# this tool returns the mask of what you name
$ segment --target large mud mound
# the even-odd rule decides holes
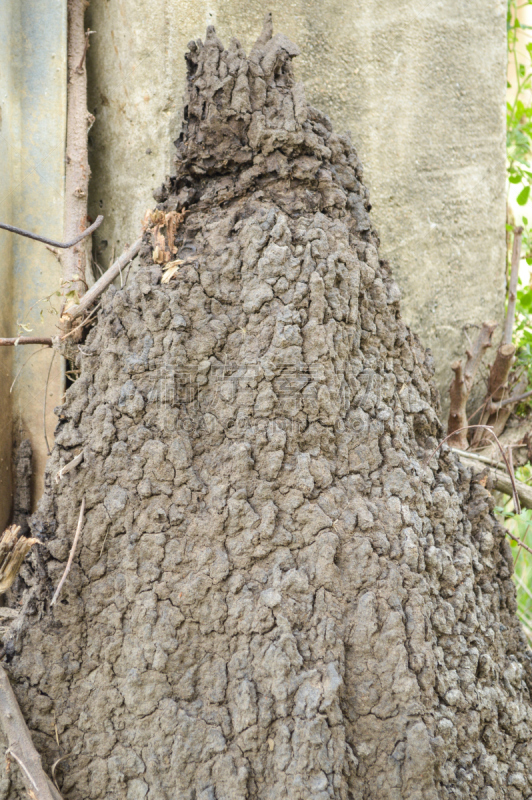
[[[308,107],[290,66],[297,48],[268,24],[248,58],[235,40],[226,52],[211,29],[188,53],[189,85],[183,133],[177,144],[176,175],[163,185],[144,240],[143,267],[126,288],[107,292],[98,323],[80,350],[81,376],[67,392],[48,469],[46,492],[32,530],[46,539],[50,555],[26,605],[25,623],[7,646],[10,672],[25,713],[48,765],[58,757],[55,729],[63,752],[63,794],[72,800],[405,800],[530,798],[532,664],[516,620],[510,549],[491,513],[491,497],[444,447],[427,467],[423,462],[441,434],[429,358],[399,317],[399,292],[378,252],[360,167],[348,138],[336,135],[326,117]],[[80,551],[58,607],[49,608],[50,596],[67,558],[83,497],[87,508]],[[85,461],[57,483],[55,473],[82,448]],[[155,261],[183,260],[167,284]],[[5,779],[3,797],[22,798],[22,792]],[[175,211],[190,209],[179,225]]]

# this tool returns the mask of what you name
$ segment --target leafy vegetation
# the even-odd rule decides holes
[[[508,0],[507,26],[508,44],[508,70],[507,139],[508,214],[507,225],[507,278],[509,274],[514,225],[518,224],[523,226],[521,275],[517,295],[514,343],[517,347],[517,363],[527,372],[529,387],[532,386],[532,287],[529,275],[530,270],[525,269],[524,264],[532,266],[532,222],[527,214],[527,209],[532,203],[532,37],[532,25],[527,25],[520,21],[520,11],[532,5],[532,1]],[[517,591],[518,613],[528,637],[532,643],[532,556],[514,540],[508,539],[514,555],[515,570],[514,577]],[[505,502],[496,510],[507,528],[524,543],[532,548],[532,509],[525,509],[518,515],[514,513],[512,498],[505,498]],[[532,481],[532,465],[529,463],[516,471],[516,478],[528,482]],[[523,273],[527,273],[527,279],[523,280]]]
[[[522,623],[528,638],[532,644],[532,555],[514,540],[507,538],[514,556],[514,580],[517,592],[518,615]],[[513,510],[513,503],[511,498],[505,498],[506,502],[500,506],[496,507],[495,511],[512,534],[520,539],[523,543],[532,549],[532,509],[523,509],[518,516]],[[516,471],[516,477],[520,480],[527,482],[532,482],[532,465],[529,463]]]
[[[532,266],[532,224],[524,212],[531,199],[532,179],[532,37],[528,32],[532,27],[519,22],[518,11],[532,4],[532,0],[521,3],[516,0],[508,0],[507,30],[508,36],[508,70],[509,74],[508,87],[510,98],[507,102],[507,143],[508,203],[507,237],[508,241],[507,263],[509,269],[512,241],[512,232],[516,221],[523,226],[523,261]],[[529,281],[525,283],[520,279],[516,308],[516,324],[514,332],[515,343],[518,347],[518,361],[527,371],[532,386],[532,288]],[[512,205],[520,219],[515,221]]]

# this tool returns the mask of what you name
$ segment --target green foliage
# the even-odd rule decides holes
[[[525,206],[529,200],[532,183],[532,108],[531,101],[532,79],[532,42],[523,47],[519,47],[518,31],[523,28],[517,17],[517,8],[531,3],[518,3],[518,0],[508,0],[507,24],[509,65],[513,65],[515,72],[515,85],[508,83],[508,88],[513,90],[514,96],[513,102],[507,102],[507,167],[509,184],[519,187],[516,201],[519,206]],[[527,222],[524,226],[523,244],[528,264],[532,264],[532,232]],[[520,60],[525,58],[525,64]]]
[[[520,3],[516,0],[508,0],[507,26],[509,67],[513,67],[516,76],[514,86],[508,81],[508,88],[513,90],[514,97],[513,102],[507,102],[507,161],[508,187],[516,187],[517,193],[515,200],[519,207],[525,207],[531,198],[532,178],[532,41],[523,46],[523,33],[518,39],[518,32],[531,27],[522,25],[517,18],[517,10],[526,5],[532,5],[532,0]],[[532,387],[532,286],[524,284],[520,279],[516,307],[516,321],[514,329],[514,343],[517,347],[517,362],[527,373],[529,387]],[[523,229],[522,252],[527,263],[532,266],[532,227],[527,217],[523,215],[522,220]],[[507,224],[507,231],[512,232],[513,224]],[[509,235],[509,260],[512,240]],[[525,406],[531,407],[532,403],[528,400]]]
[[[532,40],[524,45],[525,37],[522,30],[532,29],[519,23],[517,13],[519,8],[532,4],[532,0],[508,0],[507,26],[508,44],[508,64],[515,71],[514,86],[508,81],[508,88],[512,90],[513,101],[507,103],[507,138],[506,142],[508,190],[508,198],[511,191],[519,208],[525,211],[525,206],[531,201],[532,175]],[[519,280],[514,331],[514,343],[517,347],[518,364],[527,372],[529,388],[532,387],[532,286]],[[532,645],[532,555],[508,537],[514,557],[515,572],[514,577],[517,592],[518,614],[527,635]],[[512,498],[506,498],[505,504],[495,509],[503,523],[511,533],[532,548],[532,509],[525,509],[518,515],[514,512]],[[532,265],[532,227],[527,216],[522,215],[523,232],[522,254],[528,265]],[[523,481],[532,482],[532,465],[529,463],[516,471],[516,477]],[[507,219],[508,263],[511,257],[513,220]]]
[[[532,555],[519,546],[518,542],[507,538],[513,553],[515,569],[513,578],[516,585],[517,595],[518,615],[524,627],[526,634],[532,644]],[[523,543],[532,548],[532,509],[525,509],[518,515],[514,512],[511,498],[507,498],[506,503],[502,506],[496,507],[495,511],[503,523],[513,535],[520,539]],[[532,465],[529,463],[515,472],[519,480],[532,481]]]

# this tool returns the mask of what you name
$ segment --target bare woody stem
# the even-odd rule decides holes
[[[502,340],[502,344],[511,344],[512,338],[515,315],[520,258],[521,254],[521,245],[523,232],[523,228],[519,226],[514,228],[514,235],[512,255],[507,312]]]
[[[90,307],[117,277],[120,273],[139,253],[142,243],[142,239],[138,239],[134,244],[117,259],[114,263],[86,293],[79,304],[71,306],[64,312],[64,316],[71,322],[85,313]],[[54,337],[22,337],[0,338],[0,346],[15,346],[33,344],[46,345],[52,347],[54,343]],[[66,338],[65,334],[61,338],[55,337],[57,341]]]
[[[86,227],[88,188],[90,173],[87,140],[89,117],[86,104],[87,92],[87,81],[85,61],[87,42],[84,25],[84,15],[88,2],[84,0],[68,0],[68,67],[67,112],[66,166],[65,183],[65,215],[64,236],[67,241],[73,239]],[[79,297],[84,294],[86,287],[87,240],[64,252],[61,257],[62,269],[62,283],[65,292],[76,291]]]
[[[516,404],[532,396],[532,390],[528,391],[511,397],[504,400],[497,404],[492,406],[492,410],[496,410],[503,407]]]
[[[496,322],[484,322],[477,338],[471,349],[466,352],[466,359],[465,366],[459,359],[450,366],[454,373],[454,377],[450,387],[450,409],[448,421],[448,432],[452,444],[463,450],[468,448],[467,431],[467,418],[466,407],[473,384],[474,379],[485,351],[491,346],[491,339],[497,324]]]
[[[72,321],[84,313],[116,278],[129,262],[133,260],[139,252],[142,244],[142,239],[138,239],[130,248],[117,259],[114,263],[85,294],[79,304],[69,307],[64,313]]]
[[[6,756],[15,760],[21,769],[23,779],[28,795],[36,800],[62,800],[61,795],[44,771],[39,754],[36,750],[16,698],[4,669],[0,665],[0,722],[8,744]]]
[[[52,346],[54,340],[50,337],[10,337],[8,338],[0,338],[0,346],[15,346],[33,344],[38,344]]]

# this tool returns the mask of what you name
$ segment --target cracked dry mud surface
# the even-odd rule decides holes
[[[189,81],[184,130],[177,143],[176,174],[158,191],[159,211],[190,210],[172,242],[184,264],[167,285],[153,262],[151,232],[146,231],[142,268],[125,289],[112,289],[79,357],[81,376],[67,392],[48,469],[46,493],[31,526],[49,548],[39,578],[27,569],[23,624],[16,625],[6,648],[10,677],[48,769],[60,754],[71,754],[60,768],[63,795],[70,800],[439,800],[531,798],[531,659],[517,620],[511,554],[492,512],[491,496],[444,446],[426,467],[424,461],[441,436],[430,358],[400,318],[398,289],[379,253],[359,163],[348,138],[335,134],[327,118],[308,106],[290,65],[298,49],[268,23],[248,57],[234,39],[225,51],[212,28],[187,54]],[[67,559],[83,496],[87,507],[81,547],[59,604],[50,611],[49,600]],[[0,781],[0,798],[23,798],[14,767]],[[85,461],[56,484],[54,476],[81,448]]]

